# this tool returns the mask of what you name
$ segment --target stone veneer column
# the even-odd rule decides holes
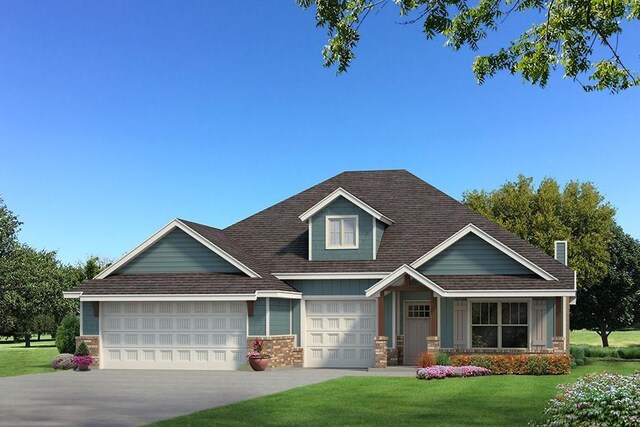
[[[82,341],[86,344],[89,350],[91,355],[94,359],[94,363],[90,367],[96,368],[100,368],[100,336],[77,336],[76,339],[76,350]]]
[[[561,336],[556,336],[552,338],[553,344],[553,353],[556,354],[564,354],[566,353],[565,348],[565,338]]]
[[[375,357],[374,368],[387,368],[387,346],[388,338],[385,336],[376,336],[374,344],[375,352]]]
[[[247,351],[251,351],[253,348],[252,344],[257,338],[263,342],[263,351],[271,355],[269,366],[273,368],[296,366],[302,366],[303,362],[303,352],[301,348],[295,348],[295,342],[296,336],[251,336],[247,338]]]
[[[427,348],[427,352],[430,353],[438,353],[440,349],[440,340],[439,336],[428,336],[426,339]]]

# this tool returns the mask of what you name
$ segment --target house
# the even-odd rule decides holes
[[[344,172],[224,229],[220,229],[176,218],[93,279],[64,294],[69,298],[79,298],[81,309],[81,341],[87,342],[103,368],[162,369],[236,369],[244,365],[248,342],[260,336],[273,354],[272,366],[339,367],[367,368],[399,364],[413,365],[418,354],[423,351],[532,353],[566,353],[569,345],[569,305],[576,302],[576,273],[566,266],[568,249],[565,241],[556,241],[555,258],[546,254],[404,170]]]

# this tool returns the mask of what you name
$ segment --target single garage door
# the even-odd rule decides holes
[[[229,370],[236,369],[245,363],[247,314],[246,303],[242,302],[102,302],[101,307],[101,317],[103,344],[103,367],[115,369],[198,369]]]
[[[376,322],[375,308],[375,301],[367,300],[314,300],[306,301],[305,338],[305,354],[304,359],[306,367],[357,368],[373,367],[374,363],[374,342]]]

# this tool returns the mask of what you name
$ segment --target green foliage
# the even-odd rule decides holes
[[[7,256],[10,253],[17,242],[17,233],[19,232],[21,223],[16,216],[7,207],[2,197],[0,197],[0,258]]]
[[[627,360],[632,359],[640,359],[640,347],[636,346],[628,347],[604,347],[584,345],[578,346],[571,345],[571,356],[576,358],[596,358],[619,359],[623,359]]]
[[[545,419],[541,426],[561,426],[565,425],[580,426],[630,426],[639,424],[638,414],[640,414],[640,373],[627,376],[605,373],[592,374],[579,379],[573,384],[559,386],[560,391],[555,398],[550,401],[545,412]]]
[[[81,342],[78,346],[74,354],[76,356],[89,356],[90,354],[88,347],[85,342]]]
[[[75,338],[80,335],[80,325],[79,318],[75,315],[70,314],[65,316],[57,330],[56,335],[56,347],[60,353],[74,353],[76,347],[75,342]]]
[[[447,353],[437,353],[436,358],[436,364],[441,366],[445,366],[449,365],[449,359],[450,361],[449,354]]]
[[[537,0],[516,1],[510,0],[479,0],[475,2],[460,0],[396,0],[400,15],[408,19],[404,23],[422,22],[422,31],[429,40],[441,35],[445,40],[445,45],[457,50],[467,46],[473,50],[478,50],[482,41],[488,38],[488,34],[499,29],[510,15],[521,15],[532,24],[516,38],[493,53],[476,56],[472,68],[478,82],[482,84],[486,79],[502,71],[521,75],[526,81],[543,87],[547,85],[551,73],[559,67],[564,68],[564,77],[578,82],[585,91],[604,90],[616,93],[640,84],[640,76],[626,67],[618,51],[618,43],[625,23],[640,20],[640,6],[638,0],[618,0],[610,2],[599,0],[556,0],[549,2]],[[346,71],[355,56],[353,52],[360,38],[359,28],[368,15],[388,4],[390,0],[295,0],[304,9],[316,5],[316,26],[327,29],[329,39],[323,50],[324,65],[328,67],[336,65],[338,74]]]

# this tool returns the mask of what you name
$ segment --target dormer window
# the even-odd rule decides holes
[[[326,249],[358,249],[358,218],[357,214],[352,216],[326,216]]]

